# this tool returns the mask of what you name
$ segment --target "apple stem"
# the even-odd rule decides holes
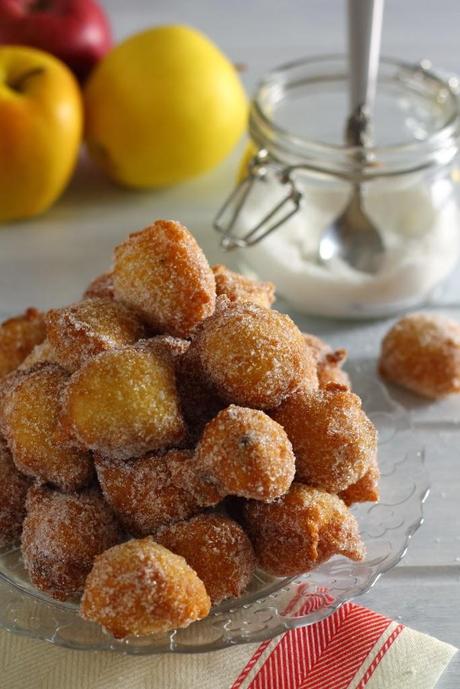
[[[8,81],[8,86],[15,91],[22,92],[24,89],[25,82],[30,78],[43,73],[45,71],[43,67],[38,67],[28,71],[21,75],[13,81]]]

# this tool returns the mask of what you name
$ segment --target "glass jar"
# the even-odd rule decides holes
[[[275,69],[261,81],[252,103],[250,118],[251,155],[247,156],[246,176],[228,200],[216,219],[215,227],[223,234],[223,246],[238,249],[238,260],[243,271],[276,283],[280,294],[295,308],[304,313],[335,317],[370,317],[388,315],[426,301],[457,264],[460,250],[460,218],[456,188],[460,173],[455,166],[459,140],[459,119],[458,81],[456,77],[445,78],[434,72],[426,61],[415,66],[391,59],[381,60],[373,121],[372,142],[362,166],[356,167],[357,149],[344,145],[344,128],[348,113],[348,84],[347,61],[342,55],[301,60]],[[379,230],[385,246],[384,262],[379,272],[373,275],[355,270],[339,259],[323,264],[318,259],[319,240],[323,231],[344,209],[357,182],[361,187],[364,210]]]

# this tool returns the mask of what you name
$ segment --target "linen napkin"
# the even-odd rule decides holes
[[[456,651],[454,647],[406,627],[359,605],[348,603],[327,618],[313,625],[292,630],[272,640],[205,654],[130,657],[104,652],[95,653],[67,650],[44,642],[21,637],[4,631],[0,632],[0,689],[365,689],[432,689]],[[298,611],[299,616],[320,606],[319,597],[312,596]]]

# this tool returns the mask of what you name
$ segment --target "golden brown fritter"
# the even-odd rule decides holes
[[[338,496],[298,483],[294,483],[288,494],[269,504],[251,500],[243,506],[244,526],[253,544],[260,567],[275,576],[293,576],[309,570],[334,555],[340,554],[354,560],[364,559],[364,547],[361,541],[356,520],[344,503]]]
[[[74,491],[87,484],[93,476],[93,464],[89,453],[62,444],[60,427],[61,397],[68,380],[68,373],[56,364],[45,363],[23,372],[17,376],[6,392],[3,404],[3,418],[4,432],[16,466],[23,473],[44,482],[49,482],[65,491]]]
[[[25,503],[27,491],[31,484],[30,480],[16,469],[5,441],[0,436],[0,547],[11,546],[19,542],[22,529],[22,525],[25,515]]]
[[[460,324],[441,315],[425,313],[414,313],[401,318],[387,333],[382,342],[379,364],[379,372],[386,379],[425,397],[433,399],[441,398],[447,395],[460,392]]]
[[[30,353],[34,347],[45,339],[46,333],[43,314],[34,308],[29,308],[22,314],[4,321],[0,326],[0,379],[18,367],[21,363]]]
[[[171,220],[159,220],[150,226],[139,232],[131,234],[123,243],[116,247],[113,277],[116,297],[139,313],[146,322],[158,332],[186,338],[196,325],[213,313],[215,305],[215,279],[204,255],[193,236],[184,225]]]
[[[185,426],[176,389],[174,366],[168,358],[152,351],[131,346],[120,349],[104,352],[87,361],[70,379],[63,400],[62,426],[86,448],[114,458],[127,459],[140,456],[150,451],[175,446],[185,437]]]
[[[191,347],[198,350],[202,367],[223,398],[240,405],[262,408],[274,407],[299,387],[314,390],[318,385],[315,362],[298,328],[289,317],[276,311],[248,303],[231,303],[221,300],[215,314],[203,323]]]
[[[262,411],[230,405],[207,424],[196,449],[195,458],[198,469],[204,477],[217,486],[223,493],[266,501],[271,501],[287,492],[294,478],[295,470],[295,459],[290,442],[283,428]]]
[[[88,286],[83,294],[83,298],[101,298],[114,299],[114,293],[113,276],[112,271],[107,271],[94,278]]]
[[[48,340],[54,352],[57,362],[67,370],[74,371],[81,367],[87,360],[100,352],[118,348],[125,345],[134,343],[144,335],[144,328],[135,314],[122,304],[106,298],[95,298],[84,300],[75,304],[57,309],[53,309],[48,312],[46,318]]]
[[[255,570],[255,557],[251,542],[239,524],[228,517],[218,514],[201,514],[187,521],[179,522],[163,528],[156,534],[155,539],[171,551],[182,556],[195,571],[203,582],[213,605],[227,598],[240,596],[248,585]]]
[[[82,616],[86,619],[98,622],[116,638],[122,638],[132,635],[146,635],[186,627],[196,620],[206,617],[210,609],[210,600],[203,583],[183,557],[172,553],[149,537],[138,540],[132,540],[113,547],[96,557],[92,570],[87,578],[80,609]]]
[[[25,567],[33,585],[58,600],[65,600],[81,592],[86,578],[91,569],[95,556],[120,541],[120,533],[118,525],[111,511],[97,492],[93,490],[85,491],[78,494],[64,494],[45,487],[34,486],[29,491],[27,499],[27,515],[24,521],[21,543],[21,548]]]
[[[366,473],[375,455],[377,444],[377,431],[362,409],[360,398],[345,387],[332,384],[309,395],[302,392],[295,393],[276,409],[271,412],[271,416],[283,426],[292,444],[296,460],[297,480],[333,493],[338,493],[357,481]]]
[[[234,272],[223,265],[219,264],[212,267],[216,282],[216,292],[217,296],[225,295],[232,302],[250,302],[269,309],[275,300],[275,287],[273,283],[269,282],[262,282],[255,280],[236,272]]]
[[[95,462],[97,475],[105,497],[114,510],[129,533],[138,536],[153,534],[162,526],[188,518],[200,512],[205,507],[217,504],[223,498],[213,485],[208,485],[195,474],[193,453],[186,450],[172,450],[162,455],[151,454],[131,461],[108,459],[95,455]]]

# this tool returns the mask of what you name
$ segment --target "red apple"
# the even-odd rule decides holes
[[[105,12],[95,0],[0,0],[0,44],[20,44],[35,47],[53,54],[67,64],[80,81],[84,81],[93,67],[111,47],[112,41],[110,26]]]

